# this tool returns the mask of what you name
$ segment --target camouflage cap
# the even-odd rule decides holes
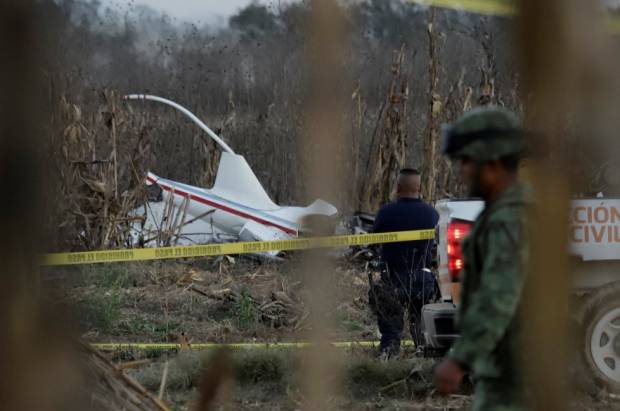
[[[453,158],[469,157],[475,160],[488,161],[496,160],[505,156],[522,153],[525,148],[525,138],[519,120],[515,114],[503,108],[491,106],[475,108],[467,112],[451,125],[445,128],[443,134],[443,153]]]

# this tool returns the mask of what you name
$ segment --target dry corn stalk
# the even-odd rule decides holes
[[[405,165],[407,133],[406,135],[407,104],[409,93],[408,81],[403,71],[405,56],[405,46],[393,52],[391,69],[392,77],[385,106],[385,110],[381,112],[379,118],[382,122],[382,127],[374,135],[371,143],[367,165],[366,177],[363,181],[363,185],[358,191],[361,197],[360,204],[360,209],[367,210],[375,210],[382,204],[389,200],[397,172]]]

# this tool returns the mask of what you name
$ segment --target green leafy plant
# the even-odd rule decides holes
[[[246,291],[242,292],[237,301],[236,301],[232,310],[238,324],[242,328],[247,328],[255,324],[258,320],[258,311],[254,301]]]

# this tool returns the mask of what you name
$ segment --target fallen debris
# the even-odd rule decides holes
[[[103,355],[86,344],[80,343],[78,347],[79,352],[85,357],[90,379],[88,386],[93,409],[115,411],[172,411],[161,399],[152,395],[146,388],[122,371],[128,367],[123,368],[115,365]]]
[[[216,134],[190,111],[176,103],[157,96],[135,94],[126,96],[126,100],[154,101],[173,107],[187,116],[212,138],[222,149],[219,166],[213,187],[206,189],[163,178],[149,172],[146,179],[147,186],[157,185],[162,191],[161,196],[164,205],[157,206],[151,201],[144,205],[143,219],[133,227],[137,243],[146,246],[179,245],[205,240],[218,241],[220,235],[227,235],[234,241],[264,241],[294,238],[308,230],[303,221],[316,218],[334,218],[339,212],[334,206],[319,198],[307,207],[281,206],[273,202],[243,156],[237,154]],[[279,252],[260,252],[266,256],[276,256]],[[138,216],[141,212],[135,209],[131,216]]]

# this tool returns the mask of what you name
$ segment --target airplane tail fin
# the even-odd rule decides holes
[[[227,152],[222,152],[215,183],[211,191],[215,194],[244,205],[259,209],[268,210],[274,210],[279,208],[271,199],[264,189],[256,176],[243,156]]]

